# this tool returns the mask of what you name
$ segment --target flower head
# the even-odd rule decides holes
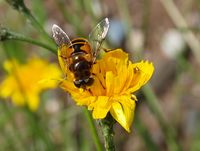
[[[91,71],[94,76],[94,83],[90,86],[84,89],[82,88],[78,88],[74,85],[73,80],[73,75],[67,72],[69,76],[61,82],[61,88],[70,93],[75,102],[79,105],[83,105],[87,106],[89,110],[92,110],[92,115],[94,119],[104,119],[109,112],[117,122],[129,132],[130,132],[130,127],[132,123],[134,115],[136,96],[132,94],[146,83],[151,77],[153,73],[154,69],[152,63],[142,61],[138,63],[133,63],[128,60],[128,54],[124,52],[120,49],[116,49],[105,54],[101,59],[96,61],[96,62],[93,66]],[[60,62],[61,66],[64,63]]]
[[[0,84],[0,97],[7,98],[11,98],[12,102],[16,105],[18,106],[22,106],[26,105],[33,111],[34,111],[38,108],[39,104],[39,94],[44,90],[50,88],[54,88],[57,86],[57,82],[54,80],[49,80],[49,82],[40,82],[41,80],[46,79],[58,78],[62,75],[58,67],[54,64],[50,64],[46,61],[34,58],[35,59],[31,59],[26,63],[28,64],[20,64],[15,60],[6,61],[4,64],[4,67],[8,74]]]

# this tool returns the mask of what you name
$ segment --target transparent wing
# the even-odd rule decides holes
[[[54,24],[52,27],[53,38],[56,44],[60,47],[64,44],[66,45],[71,44],[71,42],[68,36],[67,35],[58,25]]]
[[[69,44],[70,46],[71,44],[71,42],[69,38],[65,32],[57,25],[54,24],[52,27],[53,38],[55,42],[58,46],[58,57],[59,63],[61,67],[61,68],[65,74],[66,75],[67,75],[68,63],[68,52],[66,51]]]
[[[91,44],[93,52],[94,62],[98,54],[102,43],[106,36],[108,32],[109,26],[109,22],[108,18],[106,18],[104,19],[96,25],[96,26],[91,32],[89,35],[89,40]]]

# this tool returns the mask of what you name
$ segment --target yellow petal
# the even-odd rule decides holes
[[[48,82],[45,83],[44,81],[39,83],[39,81],[43,80],[44,79],[59,79],[61,74],[60,70],[59,69],[55,64],[51,64],[44,60],[39,59],[35,58],[32,58],[25,63],[27,64],[20,64],[15,60],[6,61],[4,64],[5,70],[7,70],[8,74],[2,82],[0,86],[1,92],[0,91],[0,96],[6,98],[10,97],[12,100],[12,102],[18,106],[27,105],[29,106],[31,110],[35,110],[38,106],[39,102],[39,95],[44,89],[53,88],[57,86],[57,80],[52,80]]]
[[[127,87],[128,81],[127,82],[128,78],[128,74],[129,75],[126,62],[122,61],[121,60],[117,66],[117,78],[115,80],[115,89],[114,87],[115,92],[113,93],[118,94],[124,93],[123,92],[123,90],[126,85]]]
[[[40,83],[40,85],[38,87],[45,89],[48,88],[55,88],[57,86],[58,82],[57,78],[58,80],[61,76],[61,72],[55,64],[51,64],[49,65],[44,69],[47,69],[40,74],[42,74],[40,79],[38,79],[38,83],[39,82],[43,79],[43,80],[45,79],[49,79],[49,81],[48,82]]]
[[[123,89],[121,90],[121,94],[127,93],[126,92],[127,90],[131,85],[134,73],[133,75],[133,69],[130,62],[129,63],[129,64],[126,70],[126,75],[127,73],[126,80],[124,83],[125,83]]]
[[[18,67],[18,64],[16,60],[6,60],[3,64],[4,69],[9,73],[12,73],[13,69]]]
[[[59,48],[57,52],[58,52],[58,60],[61,68],[65,75],[66,75],[66,65],[61,57],[61,50]]]
[[[116,50],[110,51],[108,53],[107,52],[103,58],[103,60],[107,60],[111,57],[123,60],[126,60],[128,58],[128,54],[123,51],[124,50],[118,49],[114,49]]]
[[[98,100],[94,103],[91,103],[89,107],[89,108],[93,108],[93,110],[92,115],[94,119],[100,119],[105,118],[110,109],[111,105],[111,103],[109,101],[109,97],[104,96],[100,96],[96,99]]]
[[[144,75],[144,80],[142,84],[145,85],[143,84],[147,84],[146,83],[151,77],[154,71],[154,67],[152,63],[150,63],[147,61],[141,61],[140,63],[136,63],[135,66],[139,68],[139,69],[142,73],[143,75],[144,73],[143,77]]]
[[[130,132],[130,127],[132,123],[134,115],[135,103],[136,102],[127,97],[122,98],[127,100],[123,100],[119,102],[114,102],[111,107],[110,112],[113,117],[126,131]]]
[[[78,88],[76,87],[75,86],[73,82],[72,81],[64,80],[62,81],[61,81],[59,86],[64,90],[70,93],[75,93],[79,92]]]
[[[75,100],[77,105],[83,105],[88,106],[96,100],[96,97],[95,96],[91,96],[87,95],[89,96],[78,97],[73,99]],[[88,107],[89,110],[91,110],[93,109]]]
[[[106,75],[106,94],[107,96],[111,96],[113,93],[114,87],[113,82],[114,84],[114,76],[112,72],[107,72]]]
[[[10,96],[13,92],[13,88],[14,86],[15,89],[16,85],[16,84],[15,80],[11,77],[9,77],[3,81],[0,85],[0,95],[2,98],[6,98]],[[12,84],[13,87],[10,87]]]
[[[36,111],[38,109],[39,105],[39,97],[37,93],[38,92],[34,93],[31,93],[27,95],[27,104],[30,110],[32,111]]]
[[[21,95],[21,92],[17,91],[15,92],[11,95],[12,102],[17,106],[24,106],[26,104],[25,101],[25,97],[22,93]]]
[[[142,86],[148,82],[152,75],[154,70],[154,67],[152,63],[141,61],[140,63],[136,63],[132,65],[133,71],[134,69],[134,74],[133,76],[131,85],[129,90],[130,92],[134,92],[141,88]]]
[[[105,91],[104,87],[101,82],[99,78],[95,76],[92,78],[94,78],[94,82],[89,88],[91,92],[92,95],[97,96],[105,95]]]

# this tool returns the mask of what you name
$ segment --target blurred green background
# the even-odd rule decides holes
[[[24,1],[26,7],[23,7],[23,0],[0,0],[0,79],[0,84],[7,75],[3,66],[3,62],[11,58],[15,58],[22,63],[32,57],[37,57],[58,64],[57,57],[53,52],[57,49],[51,38],[51,28],[54,23],[63,28],[70,38],[81,37],[87,38],[93,27],[103,18],[108,17],[110,21],[110,29],[103,47],[112,49],[116,48],[120,48],[129,53],[130,57],[133,61],[146,60],[152,61],[155,67],[155,72],[151,81],[151,85],[146,86],[137,94],[138,100],[136,110],[136,114],[130,135],[117,124],[115,126],[115,138],[116,150],[121,151],[175,151],[179,150],[188,151],[196,151],[200,150],[200,66],[200,45],[199,41],[200,35],[200,1],[198,0],[129,0],[67,0],[44,0]],[[83,107],[77,107],[68,94],[58,88],[53,90],[47,90],[40,94],[40,106],[36,112],[31,112],[28,108],[18,107],[12,104],[10,99],[0,99],[0,150],[5,151],[21,151],[25,150],[36,151],[50,150],[63,151],[81,151],[96,150],[91,132],[86,118],[83,113]],[[99,136],[102,137],[99,128],[98,123],[96,123]]]

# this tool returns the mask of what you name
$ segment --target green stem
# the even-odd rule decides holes
[[[31,10],[25,9],[25,11],[23,11],[24,16],[25,16],[29,19],[32,24],[43,36],[43,37],[47,39],[49,43],[53,43],[52,39],[50,38],[48,34],[36,19],[32,14],[30,11]]]
[[[84,113],[87,120],[89,124],[89,125],[92,135],[94,141],[97,151],[102,151],[103,150],[101,145],[97,131],[93,120],[89,112],[85,107],[84,109]]]
[[[115,122],[111,115],[109,113],[106,118],[101,120],[100,121],[100,125],[102,128],[102,130],[104,138],[105,147],[106,151],[115,151],[114,140],[114,135],[113,126]]]
[[[27,7],[24,2],[24,0],[6,0],[8,4],[12,6],[13,8],[19,12],[21,12],[31,23],[42,35],[45,39],[46,37],[46,41],[47,39],[49,43],[52,43],[52,39],[50,38],[48,34],[44,29],[33,15],[29,9]]]
[[[5,28],[1,28],[0,31],[0,41],[9,40],[15,40],[27,42],[33,44],[44,48],[51,51],[52,52],[56,54],[57,52],[56,47],[53,47],[38,41],[31,38],[25,36],[21,34],[10,31],[9,30]]]
[[[147,103],[151,111],[153,112],[159,123],[165,136],[166,142],[168,146],[170,151],[180,151],[182,150],[180,146],[179,146],[177,142],[176,135],[175,131],[173,127],[171,127],[171,125],[167,123],[165,119],[157,98],[150,86],[148,84],[142,88],[143,93],[147,99]]]

